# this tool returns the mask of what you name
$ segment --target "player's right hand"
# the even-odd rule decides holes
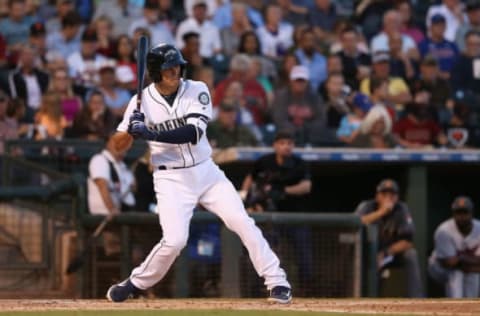
[[[140,112],[139,110],[135,109],[129,118],[129,123],[131,123],[135,121],[139,122],[143,122],[145,121],[145,117],[144,113]]]

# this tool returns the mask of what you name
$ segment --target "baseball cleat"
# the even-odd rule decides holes
[[[290,303],[292,300],[292,293],[290,288],[283,286],[276,286],[270,290],[270,295],[268,299],[268,301],[277,303],[286,304]]]
[[[108,290],[106,296],[107,299],[112,302],[122,302],[128,299],[129,298],[131,298],[140,291],[140,290],[131,283],[130,279],[126,279],[120,283],[112,285]]]

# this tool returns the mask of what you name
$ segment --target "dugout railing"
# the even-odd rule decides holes
[[[298,296],[313,297],[355,297],[376,295],[376,233],[365,234],[358,216],[350,214],[273,213],[251,214],[281,259]],[[164,297],[261,297],[265,295],[261,281],[256,274],[238,237],[227,229],[213,214],[202,211],[196,211],[192,219],[190,241],[177,260],[166,278],[149,295]],[[110,258],[104,254],[101,242],[91,249],[83,275],[82,293],[84,297],[102,297],[110,284],[128,277],[133,265],[133,251],[138,243],[149,246],[143,248],[146,252],[161,239],[161,231],[156,213],[122,213],[109,224],[109,231],[117,235],[121,245],[119,253]],[[302,263],[295,248],[307,246],[292,243],[290,238],[297,228],[301,231],[308,231],[308,237],[312,238],[307,250],[311,256],[311,261]],[[81,236],[88,236],[102,221],[103,217],[87,215],[81,218]],[[202,258],[199,249],[208,248],[202,238],[215,239],[215,234],[219,242],[218,258],[214,250]],[[310,279],[304,281],[298,276],[302,274],[301,269],[311,269]],[[207,287],[208,282],[216,278],[218,283],[216,287]]]

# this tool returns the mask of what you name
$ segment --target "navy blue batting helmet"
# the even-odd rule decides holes
[[[153,82],[157,82],[161,81],[161,70],[163,70],[177,66],[181,66],[182,71],[183,73],[183,66],[187,63],[178,49],[172,45],[168,44],[160,44],[150,49],[146,57],[146,62],[148,74]]]

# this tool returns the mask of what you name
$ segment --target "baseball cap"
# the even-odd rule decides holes
[[[307,67],[300,65],[296,65],[298,66],[295,66],[291,69],[289,78],[293,81],[294,80],[300,79],[307,80],[307,82],[310,78],[309,71]]]
[[[368,112],[373,105],[368,96],[362,93],[357,93],[354,98],[352,102],[353,105],[361,109],[362,111],[367,112]]]
[[[30,36],[37,37],[35,36],[39,36],[46,35],[46,31],[45,26],[44,24],[40,22],[35,22],[37,23],[33,23],[30,27]]]
[[[82,35],[81,41],[88,42],[94,42],[98,41],[98,39],[96,31],[92,28],[89,28],[85,30]]]
[[[446,23],[446,21],[445,17],[441,14],[437,13],[438,14],[434,14],[431,18],[430,21],[432,24],[441,23]]]
[[[377,185],[376,192],[388,192],[399,193],[399,188],[397,182],[392,179],[384,179]]]
[[[375,52],[372,57],[372,63],[389,62],[390,60],[390,53],[389,55],[388,51],[377,51],[379,52]]]
[[[106,71],[110,71],[115,72],[116,62],[116,61],[112,59],[108,59],[104,61],[98,66],[98,69],[99,73],[102,73]]]
[[[279,140],[286,139],[293,140],[294,138],[293,133],[292,131],[288,129],[284,129],[279,131],[275,134],[274,141],[275,142]]]
[[[478,0],[467,0],[465,6],[466,4],[466,12],[475,10],[480,9],[480,1]]]
[[[473,202],[472,201],[469,197],[465,196],[459,196],[457,197],[456,197],[452,204],[451,209],[452,207],[452,211],[464,211],[473,212],[474,208]]]

